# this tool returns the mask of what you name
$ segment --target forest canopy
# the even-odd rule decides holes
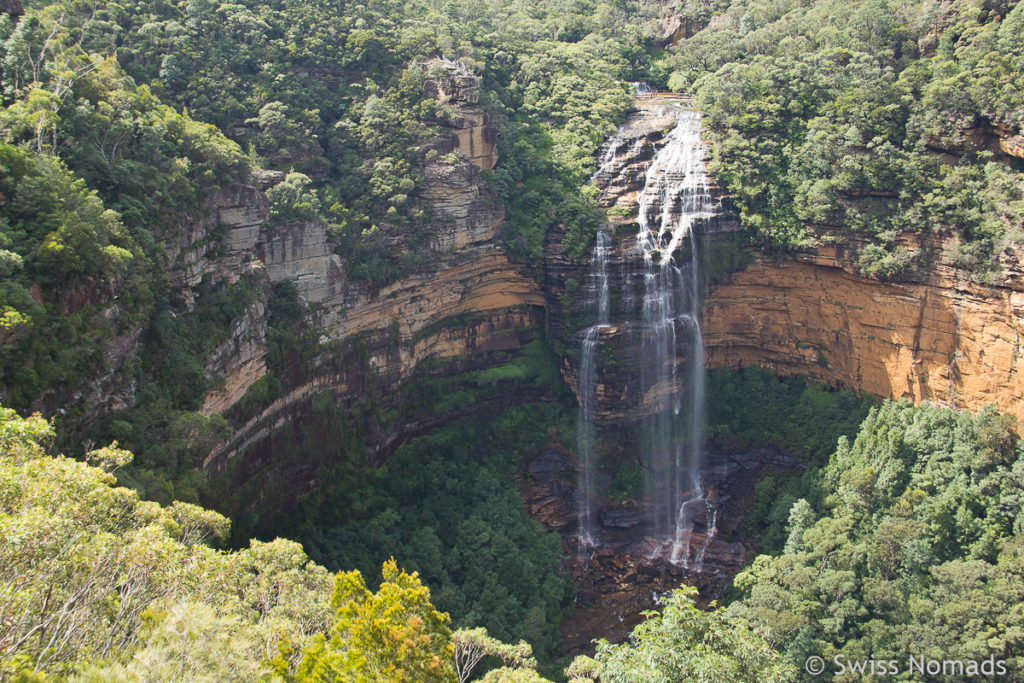
[[[182,502],[167,506],[141,500],[135,491],[115,485],[113,472],[130,462],[132,454],[113,445],[89,452],[87,463],[47,453],[54,436],[52,427],[37,415],[25,419],[0,406],[0,586],[0,676],[17,680],[128,681],[316,681],[361,680],[407,683],[468,681],[474,672],[485,681],[544,681],[528,643],[504,644],[481,627],[453,630],[448,613],[438,611],[418,574],[402,571],[393,558],[383,562],[378,590],[372,592],[358,569],[331,574],[309,559],[299,544],[279,538],[271,542],[251,541],[246,548],[230,551],[216,548],[228,537],[229,520],[214,512]],[[668,601],[665,617],[653,617],[636,631],[637,642],[705,671],[729,661],[739,680],[749,680],[770,668],[776,678],[789,673],[763,637],[720,611],[705,614],[681,593]],[[578,660],[566,674],[575,680],[620,680],[630,653],[621,647],[618,656],[605,643],[594,660]],[[715,655],[688,653],[690,644],[671,637],[680,618],[722,640]],[[686,631],[698,639],[701,630]]]
[[[712,170],[731,191],[754,242],[770,250],[797,250],[821,244],[852,243],[857,247],[859,272],[875,278],[892,278],[936,258],[921,243],[926,236],[953,237],[958,243],[956,264],[983,279],[998,279],[997,262],[1004,250],[1015,254],[1024,235],[1024,149],[1021,145],[1024,116],[1024,6],[1014,2],[840,2],[739,2],[692,9],[696,20],[708,22],[704,30],[672,47],[661,63],[671,89],[696,93],[698,107],[704,111],[715,150]]]
[[[741,246],[769,254],[846,246],[862,276],[883,279],[911,278],[944,257],[975,282],[999,283],[1024,242],[1024,6],[1010,0],[826,0],[633,2],[626,0],[369,0],[359,3],[280,0],[29,0],[22,15],[0,14],[0,400],[0,562],[0,677],[94,680],[334,680],[539,681],[557,671],[558,625],[572,591],[558,568],[559,542],[524,513],[513,469],[546,437],[572,442],[550,321],[519,357],[444,381],[427,368],[406,397],[433,417],[511,389],[550,390],[545,399],[476,423],[454,422],[402,445],[382,468],[370,465],[365,431],[392,427],[403,414],[367,390],[358,409],[323,426],[338,457],[329,472],[360,489],[326,488],[274,519],[229,520],[197,503],[219,498],[200,465],[236,428],[330,363],[370,364],[364,340],[328,340],[292,282],[269,283],[252,263],[232,274],[170,267],[227,251],[224,227],[210,217],[232,191],[259,194],[271,230],[316,225],[355,292],[377,292],[422,270],[432,243],[428,167],[466,168],[470,160],[432,145],[459,117],[435,83],[462,73],[496,134],[497,164],[478,175],[503,212],[499,244],[521,272],[544,281],[546,245],[556,238],[569,266],[582,264],[604,215],[589,181],[601,146],[630,112],[637,80],[694,98],[713,149],[711,169],[744,226]],[[760,554],[737,578],[729,607],[699,610],[686,592],[671,593],[625,644],[603,644],[564,673],[577,681],[731,677],[736,680],[790,680],[809,655],[906,659],[910,652],[975,659],[999,655],[1019,671],[1024,643],[1021,525],[1024,475],[1016,426],[1005,416],[872,400],[752,369],[713,376],[709,434],[717,443],[793,451],[800,476],[769,475],[753,493]],[[204,397],[225,381],[209,361],[253,312],[266,313],[266,372],[225,415],[203,412]],[[125,395],[99,396],[113,358],[117,371]],[[317,394],[313,413],[338,408]]]

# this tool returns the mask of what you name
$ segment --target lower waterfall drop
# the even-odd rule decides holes
[[[595,532],[596,524],[594,506],[595,486],[594,477],[597,467],[595,451],[596,437],[593,421],[597,405],[596,363],[601,331],[608,327],[610,293],[607,269],[607,260],[611,247],[608,235],[601,230],[592,253],[591,270],[588,274],[584,289],[588,309],[596,309],[597,323],[585,330],[581,347],[581,362],[578,381],[579,399],[579,410],[577,420],[577,444],[580,462],[580,498],[578,518],[579,551],[581,555],[596,545]]]

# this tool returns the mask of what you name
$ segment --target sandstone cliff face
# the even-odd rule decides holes
[[[229,184],[209,195],[203,205],[186,214],[184,223],[156,236],[164,245],[169,267],[166,273],[171,295],[180,306],[188,310],[195,304],[196,288],[205,278],[235,282],[244,277],[259,281],[267,278],[263,266],[253,251],[267,217],[267,202],[262,192],[248,185]],[[69,392],[48,391],[34,404],[34,409],[48,413],[63,412],[62,406],[73,405],[81,412],[75,418],[74,427],[87,425],[104,414],[119,411],[134,405],[136,388],[132,361],[138,357],[144,327],[136,325],[108,339],[103,345],[102,364],[97,375]],[[215,350],[206,367],[209,379],[225,376],[224,387],[217,393],[221,395],[206,411],[212,413],[240,397],[247,386],[265,373],[265,322],[261,307],[255,317],[248,313],[235,323],[234,336]],[[116,320],[124,313],[118,301],[122,283],[110,290],[75,294],[63,302],[67,314],[87,304],[98,305],[97,325]],[[233,374],[243,374],[247,379],[240,379]]]
[[[985,286],[974,283],[942,258],[919,281],[881,282],[856,275],[847,254],[835,249],[821,249],[811,255],[778,261],[765,259],[713,286],[705,303],[704,322],[708,366],[739,366],[759,364],[781,375],[803,374],[882,397],[930,400],[973,411],[989,405],[1018,417],[1024,417],[1024,382],[1021,375],[1022,327],[1024,323],[1024,289],[1018,271],[1008,269],[1002,286]]]
[[[206,373],[211,378],[223,378],[223,384],[206,395],[201,411],[207,415],[224,413],[240,400],[250,386],[267,373],[266,358],[266,331],[267,325],[265,304],[257,299],[233,325],[231,336],[212,353],[206,364]]]
[[[327,243],[326,227],[317,221],[282,226],[264,227],[259,236],[256,253],[265,266],[267,275],[271,282],[290,281],[294,283],[300,300],[310,304],[319,304],[337,295],[337,285],[342,266],[340,258],[331,252]]]
[[[172,289],[190,306],[193,301],[193,290],[205,277],[224,278],[233,284],[253,266],[255,258],[254,249],[260,239],[260,233],[268,217],[268,204],[262,192],[251,185],[232,184],[213,193],[190,221],[172,232],[158,236],[166,242],[167,256],[171,264],[169,278]]]
[[[1014,157],[1024,159],[1024,135],[1017,135],[1015,136],[1001,139],[1000,144],[1001,150],[1007,154]]]
[[[700,17],[700,11],[694,12],[692,7],[688,8],[679,3],[672,0],[641,0],[641,5],[650,5],[654,11],[660,12],[660,16],[656,38],[657,43],[662,46],[670,46],[694,36],[707,25],[708,19]]]
[[[451,105],[452,115],[444,124],[453,132],[434,141],[433,146],[441,154],[457,151],[481,170],[492,169],[498,160],[495,149],[497,130],[492,124],[489,116],[479,104],[479,82],[458,62],[447,62],[443,60],[433,60],[425,64],[432,77],[425,83],[425,89],[443,104]]]
[[[484,397],[485,405],[454,407],[451,411],[423,414],[407,396],[419,383],[487,369],[515,360],[540,332],[546,300],[540,286],[525,274],[525,268],[509,261],[496,238],[505,216],[499,202],[489,192],[481,174],[497,163],[497,129],[479,103],[478,81],[458,65],[438,62],[426,65],[431,74],[425,86],[445,105],[437,138],[426,144],[428,162],[422,170],[427,181],[416,198],[429,217],[415,246],[419,264],[411,274],[380,288],[350,276],[345,258],[334,253],[322,222],[271,224],[265,191],[285,179],[283,172],[256,170],[248,184],[228,184],[211,192],[202,206],[190,207],[180,223],[155,236],[164,244],[171,315],[193,310],[209,288],[242,282],[251,301],[203,360],[205,376],[214,386],[203,399],[201,413],[227,415],[237,429],[228,442],[219,445],[205,460],[211,473],[226,472],[222,494],[243,490],[268,495],[268,506],[283,505],[318,485],[322,467],[331,464],[332,444],[303,449],[300,462],[279,457],[291,444],[281,442],[283,428],[316,426],[314,400],[328,399],[342,420],[349,419],[374,458],[383,459],[406,438],[431,430],[458,416],[523,401],[548,398],[544,392],[528,386],[516,395],[502,396],[503,384]],[[268,306],[275,283],[292,282],[315,342],[305,358],[278,360],[274,368],[281,395],[255,415],[238,404],[254,384],[268,374]],[[50,397],[57,406],[75,401],[85,406],[83,423],[136,404],[135,367],[145,335],[140,326],[109,339],[98,375],[65,396]],[[115,296],[98,314],[108,318],[119,314]],[[405,237],[396,228],[393,247],[402,248]]]
[[[328,391],[338,406],[364,398],[368,390],[392,408],[401,404],[404,385],[423,372],[424,361],[451,360],[442,372],[456,373],[496,363],[522,351],[543,319],[544,295],[536,282],[525,275],[522,266],[511,263],[494,238],[505,217],[499,203],[488,193],[480,172],[496,164],[496,132],[477,100],[477,81],[457,68],[446,69],[427,83],[453,113],[443,123],[446,131],[429,145],[439,152],[424,170],[427,181],[419,196],[431,215],[426,261],[416,272],[381,288],[348,277],[344,260],[330,251],[323,225],[311,223],[270,228],[263,224],[254,232],[242,217],[256,214],[240,210],[229,240],[257,254],[270,283],[288,280],[295,283],[301,302],[312,305],[309,322],[320,331],[322,352],[315,375],[291,387],[272,404],[240,426],[233,439],[211,453],[206,465],[214,471],[232,470],[235,485],[264,478],[275,469],[279,480],[289,480],[286,499],[317,485],[315,468],[308,463],[277,463],[270,452],[275,430],[306,417],[313,397]],[[225,348],[224,358],[232,359],[219,368],[225,387],[206,396],[205,413],[226,412],[265,371],[266,349],[256,317],[241,325],[234,351]],[[430,428],[438,418],[413,418],[392,425],[367,424],[365,433],[372,451],[382,458],[403,439]]]

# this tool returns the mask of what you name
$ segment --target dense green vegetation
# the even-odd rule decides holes
[[[4,618],[0,624],[0,671],[5,678],[17,671],[65,674],[84,664],[111,674],[120,663],[145,678],[146,667],[168,666],[167,657],[179,656],[167,638],[209,643],[210,651],[188,654],[205,675],[215,677],[218,670],[244,680],[283,637],[302,643],[326,623],[330,574],[308,562],[299,545],[289,542],[253,543],[245,550],[225,554],[206,544],[224,540],[229,522],[218,514],[180,502],[166,508],[140,500],[136,492],[115,486],[112,471],[128,462],[132,454],[112,447],[89,453],[96,466],[46,453],[45,447],[54,437],[51,427],[39,417],[23,420],[7,409],[0,409],[0,571],[5,589],[0,596]],[[149,650],[151,655],[132,661],[132,652]],[[102,680],[106,674],[95,673],[90,680]]]
[[[45,140],[32,138],[38,129],[27,126],[41,114],[23,110],[38,90],[39,83],[0,115],[0,130],[6,139],[0,150],[0,191],[5,199],[0,214],[2,301],[3,384],[13,405],[24,406],[48,389],[73,388],[94,374],[102,363],[103,343],[146,322],[157,301],[163,250],[158,240],[185,220],[181,207],[196,206],[215,184],[242,178],[247,167],[236,146],[218,134],[211,126],[200,124],[157,102],[144,87],[136,87],[121,76],[115,64],[109,60],[86,63],[97,67],[78,78],[76,96],[46,120]],[[47,154],[57,144],[60,156]]]
[[[466,681],[490,668],[479,681],[543,683],[529,644],[504,645],[481,627],[452,631],[450,617],[433,606],[430,593],[417,574],[400,570],[393,558],[384,562],[380,584],[373,593],[358,570],[334,575],[308,559],[299,544],[281,539],[270,542],[251,541],[245,549],[225,551],[214,548],[228,536],[229,521],[218,514],[184,502],[165,507],[141,500],[134,490],[116,486],[112,472],[130,462],[132,454],[113,446],[89,452],[90,464],[46,453],[55,433],[39,416],[24,419],[0,407],[0,586],[0,676],[17,680],[130,681],[320,681],[355,680],[407,683]],[[763,638],[719,613],[704,614],[681,596],[670,600],[665,617],[652,619],[637,630],[638,642],[698,671],[727,666],[743,681],[768,670],[785,672]],[[476,512],[458,529],[468,545],[460,558],[470,572],[488,573],[487,588],[500,595],[493,572],[509,572],[555,602],[561,586],[549,573],[546,587],[540,582],[545,570],[514,554],[515,537],[500,542],[512,546],[489,556],[485,536],[493,534]],[[602,680],[616,680],[629,653],[603,646],[595,661],[577,661],[567,675],[587,681],[603,666]],[[712,654],[689,650],[692,638],[706,634],[720,644]],[[486,608],[510,610],[513,600],[508,596]],[[682,622],[693,625],[690,640],[678,638]],[[430,569],[429,552],[416,559]],[[492,615],[480,612],[476,618],[482,622]],[[533,615],[535,628],[544,617]]]
[[[860,271],[876,277],[890,277],[937,256],[920,250],[907,236],[951,235],[961,240],[956,262],[982,276],[993,270],[1002,250],[1020,245],[1024,220],[1024,163],[999,153],[997,133],[1009,138],[1020,133],[1024,108],[1024,6],[1014,2],[904,2],[869,0],[814,2],[743,0],[685,5],[684,13],[706,27],[692,39],[678,42],[651,73],[674,90],[696,93],[715,147],[713,170],[729,188],[757,245],[769,249],[795,249],[836,242],[858,241]]]
[[[820,503],[822,472],[839,438],[854,437],[875,401],[848,390],[836,390],[800,377],[780,378],[754,365],[738,371],[721,368],[708,370],[707,377],[708,438],[711,447],[726,453],[737,449],[772,448],[792,456],[797,467],[789,470],[779,469],[767,473],[756,483],[754,500],[745,520],[745,533],[757,540],[761,553],[779,552],[784,544],[790,509],[797,500],[806,499],[815,504]]]
[[[780,379],[756,367],[741,371],[711,370],[708,379],[709,437],[722,448],[770,446],[792,454],[804,466],[792,472],[771,472],[758,483],[745,530],[759,539],[761,555],[735,579],[728,615],[750,621],[803,677],[806,657],[823,656],[827,680],[862,680],[863,671],[842,671],[835,662],[893,662],[906,675],[910,656],[938,660],[1005,660],[1009,671],[1019,671],[1024,650],[1019,607],[1024,590],[1021,556],[1024,459],[1014,420],[989,410],[973,415],[926,404],[916,407],[905,401],[880,403],[794,378]],[[971,677],[948,672],[940,680],[966,680]]]
[[[382,562],[393,556],[403,567],[415,570],[432,589],[435,605],[449,613],[455,626],[485,626],[494,636],[507,640],[527,639],[536,650],[544,668],[550,671],[559,640],[558,628],[570,590],[566,579],[559,571],[562,544],[556,535],[547,533],[524,511],[516,476],[535,447],[553,440],[564,441],[572,431],[572,408],[556,402],[507,407],[487,418],[471,407],[503,404],[518,392],[549,393],[556,380],[552,363],[539,339],[503,364],[453,375],[433,374],[458,361],[450,359],[421,367],[422,375],[406,387],[403,400],[396,403],[368,392],[359,405],[337,405],[328,390],[315,397],[308,415],[277,430],[270,440],[276,459],[313,461],[323,485],[284,514],[277,513],[274,482],[257,482],[257,488],[239,487],[230,497],[213,500],[220,509],[233,511],[235,522],[232,543],[243,547],[251,537],[270,539],[283,534],[301,541],[312,558],[332,570],[357,568],[371,578]],[[397,429],[411,421],[444,417],[449,423],[402,446],[379,467],[369,463],[366,424]],[[451,415],[472,415],[452,422]]]
[[[695,588],[688,587],[674,591],[664,599],[662,612],[648,612],[647,619],[633,630],[628,643],[612,645],[605,641],[598,642],[595,657],[580,656],[576,658],[567,673],[573,683],[600,681],[604,683],[624,683],[644,681],[756,681],[766,683],[781,683],[794,680],[795,668],[782,661],[778,653],[769,645],[763,632],[750,628],[744,620],[729,617],[725,610],[714,606],[709,610],[701,610],[694,604]]]
[[[828,674],[840,671],[833,661],[896,661],[900,671],[907,673],[909,657],[980,662],[994,656],[1014,672],[1021,671],[1024,642],[1021,607],[1024,590],[1021,514],[1024,497],[1024,461],[1013,421],[988,410],[972,415],[925,404],[918,408],[902,400],[873,408],[853,441],[842,436],[821,480],[819,501],[797,500],[791,508],[785,545],[776,556],[761,555],[734,581],[741,598],[729,607],[729,612],[768,630],[788,661],[799,667],[810,654],[825,657]],[[965,680],[970,676],[948,673],[941,680]],[[849,673],[834,680],[860,680]]]
[[[721,367],[707,370],[707,384],[708,438],[728,446],[744,448],[768,446],[793,453],[809,464],[825,465],[840,436],[853,436],[875,401],[852,391],[830,388],[802,377],[778,377],[755,365],[736,371]]]
[[[403,567],[416,570],[431,589],[435,605],[450,614],[454,624],[465,627],[485,627],[493,636],[506,641],[525,639],[548,664],[558,645],[563,603],[570,594],[568,582],[559,572],[561,537],[544,531],[525,511],[514,479],[528,453],[553,438],[564,438],[571,425],[570,412],[559,404],[533,404],[511,409],[491,419],[478,417],[461,420],[403,446],[381,468],[346,478],[346,485],[312,494],[271,527],[299,539],[314,560],[330,568],[357,568],[367,576],[386,559],[393,556]]]
[[[0,114],[0,181],[3,204],[0,210],[2,345],[0,380],[6,402],[15,407],[44,406],[72,430],[95,418],[105,387],[87,384],[104,374],[111,350],[140,344],[140,355],[129,360],[107,386],[131,385],[138,393],[121,397],[131,408],[107,419],[92,436],[106,442],[115,437],[139,450],[145,476],[131,481],[163,500],[197,501],[195,463],[227,426],[193,412],[216,379],[205,375],[203,358],[230,336],[233,322],[258,296],[256,284],[244,278],[233,287],[209,277],[196,288],[197,302],[191,307],[167,289],[166,268],[182,240],[182,227],[205,218],[204,202],[225,185],[247,179],[250,165],[238,146],[212,127],[161,103],[149,87],[133,81],[107,52],[87,52],[82,34],[72,27],[70,8],[51,6],[30,12],[13,27],[7,15],[0,19],[0,36],[3,40],[3,110]],[[62,446],[79,453],[81,447],[63,432]],[[212,249],[223,235],[213,234],[204,246]]]

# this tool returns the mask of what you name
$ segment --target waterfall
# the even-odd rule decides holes
[[[631,84],[633,87],[635,96],[639,98],[649,98],[657,95],[657,89],[645,82],[632,82]]]
[[[700,269],[695,224],[714,215],[716,209],[710,192],[704,161],[707,151],[700,137],[700,113],[671,108],[677,123],[650,164],[638,203],[637,247],[643,258],[643,324],[640,328],[642,350],[641,387],[645,400],[653,404],[643,425],[643,456],[648,482],[650,527],[656,538],[670,540],[669,560],[689,568],[691,557],[703,559],[703,550],[690,548],[694,527],[701,517],[705,522],[704,545],[710,540],[711,526],[700,476],[704,436],[704,394],[703,339],[699,321],[700,293]],[[685,241],[690,251],[687,274],[675,259]],[[681,359],[685,364],[686,387],[679,382]],[[687,358],[680,359],[680,340],[688,349]]]
[[[704,349],[700,318],[701,267],[695,227],[719,213],[711,193],[704,161],[707,150],[701,139],[701,114],[668,104],[658,113],[676,120],[647,169],[643,189],[637,198],[639,227],[636,238],[636,256],[641,268],[635,288],[626,277],[622,301],[631,312],[630,343],[638,345],[638,380],[643,414],[638,445],[645,473],[647,525],[657,544],[650,558],[663,557],[690,570],[701,571],[705,552],[717,529],[717,511],[700,480],[705,433]],[[581,464],[580,484],[582,499],[580,521],[581,547],[595,545],[596,522],[594,516],[595,431],[592,418],[596,402],[595,365],[603,331],[613,328],[608,322],[607,254],[610,250],[609,237],[602,231],[595,246],[586,285],[588,306],[597,308],[597,323],[583,332],[579,381],[580,407],[578,433]],[[615,164],[614,151],[624,145],[619,135],[609,144],[598,175]]]
[[[592,183],[598,180],[613,177],[619,170],[619,156],[630,157],[643,147],[645,141],[642,137],[635,139],[629,149],[624,149],[625,140],[621,129],[607,142],[603,146],[603,151],[597,169],[588,182]]]
[[[608,255],[611,250],[610,240],[604,231],[599,231],[592,254],[591,265],[584,287],[588,312],[596,313],[597,323],[587,328],[584,332],[581,348],[581,359],[578,383],[580,402],[577,421],[577,446],[580,463],[580,501],[578,524],[581,553],[596,544],[595,537],[594,498],[595,494],[594,475],[597,468],[595,451],[596,441],[593,419],[597,405],[596,359],[601,331],[608,328],[610,294],[607,267]]]

